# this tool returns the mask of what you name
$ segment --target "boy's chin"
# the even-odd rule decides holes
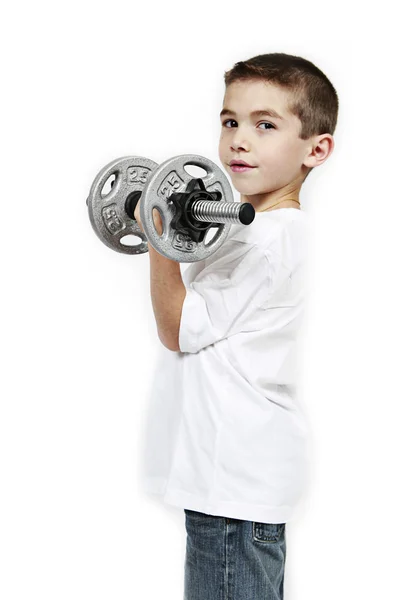
[[[234,185],[232,181],[232,186],[236,191],[242,195],[247,197],[254,196],[259,196],[264,194],[267,193],[265,190],[253,187],[249,187],[238,185]]]

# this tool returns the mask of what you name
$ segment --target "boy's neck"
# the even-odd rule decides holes
[[[270,199],[267,203],[263,203],[255,206],[251,201],[250,203],[254,206],[255,210],[258,213],[267,211],[278,210],[282,208],[290,208],[301,209],[300,203],[298,198],[294,197],[293,198],[281,199]],[[249,202],[247,198],[241,195],[241,202]]]

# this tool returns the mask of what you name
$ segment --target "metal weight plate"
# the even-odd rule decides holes
[[[139,254],[148,252],[148,245],[146,237],[135,220],[129,217],[125,208],[125,204],[128,197],[133,191],[141,192],[159,164],[145,157],[135,156],[129,156],[116,159],[107,164],[97,175],[93,182],[86,202],[88,206],[90,220],[94,230],[103,243],[119,252],[129,254]],[[124,244],[122,240],[127,234],[136,236],[143,241],[135,245]],[[112,175],[116,175],[109,193],[103,191],[106,182]]]
[[[206,157],[187,154],[171,158],[160,164],[154,171],[143,189],[140,206],[140,214],[142,225],[148,240],[158,252],[166,257],[183,263],[200,261],[208,257],[222,245],[229,233],[231,224],[219,224],[211,240],[207,241],[207,234],[203,241],[197,243],[190,238],[185,231],[175,230],[171,225],[175,209],[173,203],[169,198],[172,193],[185,192],[187,184],[194,178],[183,167],[190,165],[201,167],[207,172],[202,179],[205,187],[208,192],[220,191],[222,195],[220,202],[234,202],[233,194],[228,179],[220,168]],[[153,222],[152,213],[154,208],[158,209],[162,218],[163,231],[160,237]]]

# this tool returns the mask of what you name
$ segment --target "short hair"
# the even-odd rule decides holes
[[[320,135],[326,133],[333,135],[337,123],[339,104],[337,92],[327,76],[313,63],[301,57],[282,53],[271,53],[258,55],[244,61],[239,61],[229,70],[224,73],[225,87],[236,81],[264,80],[276,85],[289,92],[287,109],[299,118],[301,123],[300,138],[306,140],[313,136]],[[312,169],[310,167],[306,177]]]

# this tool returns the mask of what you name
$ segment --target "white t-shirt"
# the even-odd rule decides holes
[[[290,207],[257,213],[251,225],[233,224],[223,245],[207,259],[190,264],[181,276],[188,291],[183,304],[179,335],[180,352],[170,351],[162,344],[151,384],[144,433],[144,443],[140,476],[145,492],[161,495],[161,500],[168,504],[212,515],[269,523],[282,523],[292,519],[307,479],[309,426],[296,395],[297,342],[304,309],[306,281],[307,215],[301,210]]]

